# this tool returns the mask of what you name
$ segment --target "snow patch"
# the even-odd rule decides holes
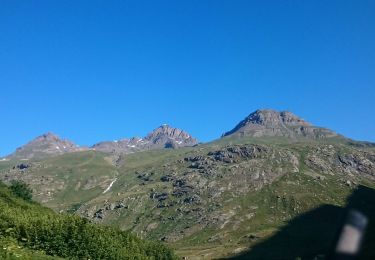
[[[61,148],[59,146],[55,146],[57,147],[55,148],[59,150]]]
[[[109,191],[114,183],[117,181],[117,178],[115,178],[106,189],[107,190],[104,190],[103,194]]]
[[[133,145],[126,145],[129,147],[135,148],[137,146]]]

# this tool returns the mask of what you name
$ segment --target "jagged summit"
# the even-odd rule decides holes
[[[6,158],[19,159],[29,159],[33,158],[44,157],[52,155],[56,155],[66,153],[79,151],[83,150],[82,148],[70,141],[66,139],[62,139],[55,134],[51,132],[46,133],[41,135],[24,145],[16,149],[17,150]]]
[[[164,124],[159,127],[155,129],[145,137],[145,139],[155,144],[160,143],[164,143],[169,140],[173,140],[177,142],[179,144],[193,145],[197,143],[197,140],[189,135],[188,133],[180,129],[171,127],[167,124]]]
[[[264,136],[282,136],[292,138],[300,137],[321,138],[337,136],[337,134],[330,130],[314,126],[291,112],[287,111],[278,111],[270,109],[263,109],[261,110],[257,110],[249,115],[231,130],[223,134],[223,136],[235,135],[259,137]]]
[[[111,141],[101,142],[96,144],[91,147],[98,151],[116,153],[132,153],[132,152],[148,150],[166,148],[175,148],[187,146],[192,146],[198,143],[197,139],[194,138],[189,134],[183,130],[169,126],[168,124],[163,124],[149,133],[146,137],[142,138],[138,137],[134,137],[130,139],[124,139],[116,141]]]

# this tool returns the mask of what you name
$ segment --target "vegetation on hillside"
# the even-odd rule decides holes
[[[15,195],[27,201],[31,201],[32,199],[32,190],[29,186],[29,185],[22,181],[17,180],[13,180],[11,183],[10,189],[14,195]]]
[[[26,200],[14,195],[14,184],[11,189],[0,182],[0,242],[2,246],[0,250],[0,259],[52,259],[48,256],[57,256],[53,259],[65,258],[74,259],[174,259],[175,257],[172,251],[163,245],[156,242],[142,240],[131,234],[116,229],[111,227],[96,225],[91,223],[87,220],[74,215],[62,214],[56,214],[51,210],[42,206],[35,202],[26,201],[30,198],[26,195]],[[16,191],[21,191],[20,187],[26,188],[18,182]]]
[[[229,136],[210,143],[178,149],[155,150],[119,156],[92,151],[67,154],[38,161],[30,160],[26,169],[20,169],[21,161],[0,162],[0,178],[9,184],[13,180],[22,180],[31,185],[36,200],[57,211],[74,213],[92,221],[130,231],[139,237],[154,240],[161,240],[173,246],[179,256],[204,258],[227,257],[238,255],[244,259],[263,259],[272,259],[282,255],[287,259],[306,258],[325,255],[331,245],[334,234],[349,197],[361,186],[374,189],[375,154],[373,148],[354,145],[339,138],[319,140],[292,140],[281,137],[254,138],[250,137],[237,138]],[[369,245],[374,239],[369,237],[363,251],[368,255],[374,254]],[[368,203],[365,208],[372,209]],[[37,247],[43,251],[47,249]]]

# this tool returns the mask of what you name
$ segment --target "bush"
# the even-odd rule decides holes
[[[35,202],[31,203],[23,198],[30,199],[31,191],[28,186],[19,182],[15,182],[8,188],[0,184],[0,245],[4,241],[12,241],[14,246],[10,247],[6,246],[6,251],[0,251],[0,258],[3,259],[2,255],[7,255],[11,253],[18,254],[18,250],[25,250],[24,255],[31,253],[36,255],[46,254],[46,257],[51,256],[72,259],[101,259],[118,260],[122,259],[153,260],[168,260],[177,259],[172,250],[160,243],[141,239],[130,233],[111,227],[91,223],[90,221],[71,214],[57,214]],[[46,259],[44,258],[30,258],[33,259]],[[17,250],[14,252],[7,249]]]
[[[27,201],[31,201],[32,199],[32,190],[29,186],[29,185],[22,181],[17,180],[13,180],[11,183],[10,188],[13,194]]]

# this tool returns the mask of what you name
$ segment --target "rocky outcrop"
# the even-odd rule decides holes
[[[228,136],[232,135],[260,137],[265,136],[281,136],[291,138],[295,138],[304,137],[318,139],[338,136],[338,134],[328,129],[317,127],[302,119],[290,112],[286,111],[281,112],[267,109],[268,110],[258,110],[252,113],[243,120],[231,130],[223,134],[223,136]]]
[[[19,164],[13,167],[13,169],[25,170],[26,169],[32,166],[30,165],[32,164],[26,163],[23,163]]]
[[[124,209],[128,209],[128,206],[122,201],[116,201],[116,202],[109,203],[111,202],[105,202],[98,210],[96,207],[89,209],[85,209],[84,212],[84,216],[88,217],[94,220],[95,221],[100,221],[102,220],[108,215],[112,212],[115,212]]]
[[[344,175],[360,176],[364,176],[372,178],[375,178],[375,154],[364,151],[358,150],[352,150],[349,152],[339,146],[327,145],[322,145],[310,150],[307,154],[304,163],[310,168],[317,172],[324,173],[328,173],[332,174],[337,173]]]
[[[238,146],[228,147],[228,148],[208,153],[208,155],[213,156],[214,159],[220,161],[233,163],[235,158],[252,159],[262,156],[262,155],[267,153],[270,149],[264,146],[257,145],[253,145],[251,146]]]

